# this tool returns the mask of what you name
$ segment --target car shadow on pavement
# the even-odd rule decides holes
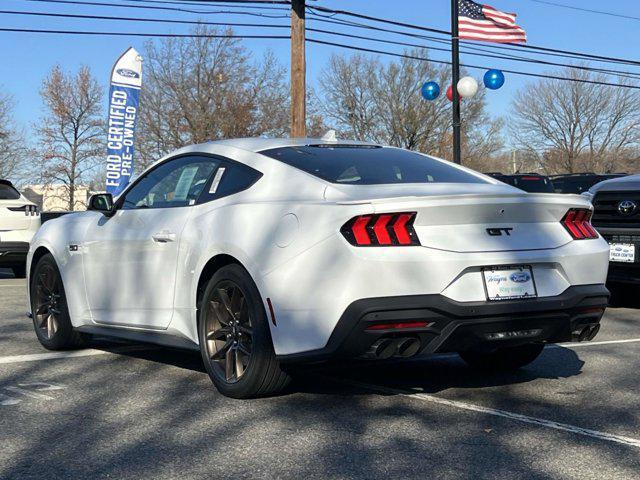
[[[314,375],[321,375],[327,379],[332,379],[339,383],[352,383],[379,386],[385,389],[412,392],[436,393],[451,389],[475,389],[522,384],[541,379],[556,379],[572,377],[580,374],[584,363],[573,350],[551,345],[533,364],[519,370],[507,372],[482,371],[468,367],[457,355],[446,355],[412,359],[403,361],[383,362],[354,363],[311,368],[307,370],[310,382],[305,382],[305,376],[299,374],[300,386],[304,391],[320,393],[324,387],[323,382],[313,381]]]
[[[356,361],[289,367],[295,381],[282,395],[297,393],[329,394],[372,393],[370,389],[358,387],[359,384],[378,386],[384,389],[413,392],[435,393],[451,389],[473,389],[521,384],[541,379],[558,379],[580,375],[584,363],[573,350],[554,345],[547,348],[535,362],[527,367],[511,372],[498,372],[480,371],[469,367],[455,354],[410,359],[401,361]],[[136,343],[103,341],[98,339],[90,346],[122,355],[203,373],[205,370],[199,352],[174,349]]]

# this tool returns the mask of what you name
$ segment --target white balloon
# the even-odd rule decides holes
[[[460,96],[464,98],[468,98],[472,97],[477,93],[479,86],[477,81],[473,77],[467,76],[460,79],[457,85],[457,89]]]

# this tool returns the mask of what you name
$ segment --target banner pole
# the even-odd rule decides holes
[[[459,11],[459,0],[452,0],[451,5],[451,21],[452,43],[452,88],[453,136],[453,161],[457,164],[461,164],[461,120],[460,99],[458,94],[457,87],[460,77],[459,52],[459,27],[458,23]]]

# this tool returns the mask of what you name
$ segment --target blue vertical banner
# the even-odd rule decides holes
[[[129,183],[134,167],[134,149],[135,131],[137,123],[142,75],[142,58],[135,49],[130,47],[118,60],[113,67],[109,95],[109,107],[107,139],[106,186],[106,191],[115,196],[119,195]]]

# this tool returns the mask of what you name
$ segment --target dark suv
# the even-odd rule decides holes
[[[602,181],[622,177],[628,175],[624,173],[598,174],[594,173],[577,173],[575,174],[570,174],[556,175],[551,177],[556,193],[573,194],[580,194],[587,191],[593,186]]]
[[[554,193],[554,185],[549,177],[535,173],[513,174],[506,174],[491,172],[486,174],[500,181],[518,188],[527,192],[536,193]]]
[[[619,283],[640,283],[640,175],[631,175],[598,183],[590,189],[588,195],[592,196],[592,201],[594,208],[592,224],[610,244],[610,263],[608,281]]]

